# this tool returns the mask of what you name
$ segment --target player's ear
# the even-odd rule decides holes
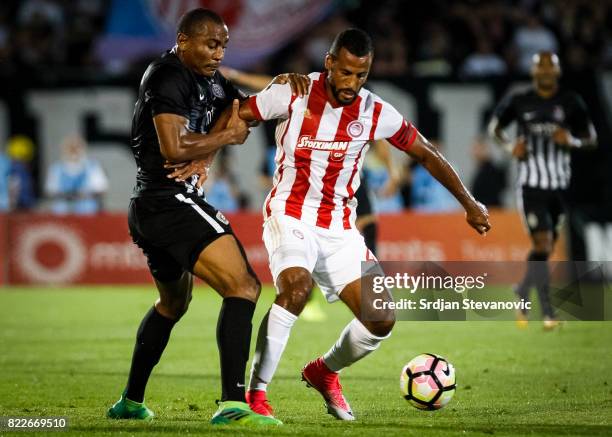
[[[332,67],[333,61],[333,55],[332,55],[329,53],[327,53],[325,57],[324,66],[327,71],[330,71]]]
[[[188,36],[185,34],[181,32],[180,31],[177,35],[177,37],[176,41],[177,45],[181,51],[184,50],[188,40]]]

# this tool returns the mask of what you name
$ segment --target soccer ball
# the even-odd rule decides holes
[[[403,367],[400,377],[400,388],[402,395],[410,404],[419,409],[428,410],[436,410],[442,408],[450,401],[454,394],[456,389],[455,380],[455,371],[454,366],[442,357],[434,354],[425,353],[417,356]]]

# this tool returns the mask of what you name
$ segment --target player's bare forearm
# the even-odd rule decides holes
[[[454,196],[464,208],[466,212],[466,219],[472,227],[482,234],[486,233],[491,227],[488,220],[488,212],[486,208],[474,198],[464,185],[455,170],[441,153],[433,146],[419,133],[415,141],[408,151],[408,154],[418,162],[437,180],[454,195]]]
[[[241,102],[239,111],[239,115],[241,119],[247,122],[250,122],[259,121],[258,117],[255,115],[248,101],[248,100]]]
[[[270,83],[273,78],[270,76],[261,74],[254,74],[245,72],[227,67],[220,67],[221,73],[228,79],[239,86],[245,87],[255,91],[261,91]]]
[[[446,188],[450,191],[461,204],[466,209],[476,202],[474,198],[469,192],[462,182],[454,169],[442,154],[421,135],[419,133],[417,138],[407,153],[418,162]]]
[[[182,182],[197,174],[199,177],[196,187],[200,188],[208,178],[208,174],[216,155],[217,151],[212,152],[206,157],[199,159],[177,163],[166,162],[163,167],[170,171],[166,178],[173,179],[178,182]]]
[[[253,74],[225,67],[220,67],[222,74],[227,78],[236,84],[249,88],[254,91],[262,91],[272,84],[284,84],[289,83],[293,93],[301,97],[308,93],[308,89],[310,82],[310,78],[305,75],[297,73],[288,73],[280,74],[274,77],[262,74]]]
[[[184,181],[197,174],[199,177],[196,187],[200,188],[208,178],[208,174],[218,150],[217,149],[198,159],[184,161],[177,163],[168,162],[163,166],[171,172],[166,176],[178,182]],[[226,129],[232,114],[232,106],[228,106],[220,115],[210,130],[208,135],[214,135]]]
[[[227,145],[234,144],[242,144],[246,139],[249,133],[248,126],[238,118],[238,103],[236,99],[233,104],[225,111],[221,115],[218,121],[208,134],[195,133],[188,130],[188,122],[186,118],[175,114],[159,114],[153,118],[160,145],[160,151],[166,160],[173,163],[202,159],[207,158],[210,154]]]

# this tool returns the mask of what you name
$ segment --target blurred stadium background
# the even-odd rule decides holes
[[[126,212],[137,169],[129,146],[132,113],[142,72],[153,58],[174,44],[176,22],[184,11],[200,6],[212,8],[224,16],[231,32],[224,65],[256,73],[308,72],[318,70],[334,35],[347,26],[361,26],[373,36],[377,49],[368,87],[393,104],[429,138],[435,141],[479,198],[491,207],[494,230],[482,239],[466,225],[457,204],[441,190],[423,183],[404,154],[393,154],[402,179],[394,195],[381,196],[389,176],[373,154],[367,158],[366,171],[380,225],[378,251],[380,260],[483,261],[524,261],[530,245],[515,204],[514,171],[509,158],[486,138],[486,124],[495,105],[508,90],[530,82],[526,65],[537,50],[558,51],[563,67],[562,85],[578,92],[586,101],[600,140],[596,151],[575,151],[570,193],[572,210],[554,259],[612,261],[612,0],[430,0],[422,2],[381,0],[4,0],[0,2],[0,394],[0,416],[66,416],[70,422],[68,435],[179,434],[229,435],[207,425],[219,394],[214,331],[220,299],[200,286],[189,313],[178,327],[148,387],[147,402],[159,418],[152,424],[108,422],[103,413],[116,399],[125,380],[136,327],[155,295],[143,255],[128,236]],[[523,331],[505,322],[401,322],[376,355],[343,373],[343,384],[360,421],[348,425],[324,417],[320,399],[298,380],[301,366],[331,343],[351,316],[341,305],[325,306],[326,322],[298,321],[271,390],[271,398],[286,426],[275,433],[285,435],[488,435],[612,435],[611,331],[609,322],[569,322],[554,333],[543,333],[539,322]],[[230,147],[218,157],[207,185],[207,197],[228,215],[265,287],[252,325],[258,326],[273,297],[265,249],[261,240],[261,205],[270,183],[270,154],[274,147],[271,125],[254,129],[245,145]],[[396,388],[400,367],[418,353],[431,351],[447,357],[457,367],[459,390],[451,405],[433,416],[407,407]],[[247,435],[271,435],[264,430]]]
[[[380,260],[524,260],[529,244],[515,207],[511,160],[486,139],[486,124],[493,107],[510,88],[529,82],[528,67],[532,54],[540,50],[558,51],[563,67],[562,85],[578,92],[585,99],[599,136],[599,147],[593,151],[574,151],[574,171],[570,192],[572,211],[556,259],[612,260],[612,1],[603,0],[431,0],[426,2],[337,0],[232,0],[4,0],[0,5],[0,142],[3,146],[0,162],[0,224],[0,285],[29,284],[150,283],[144,259],[127,234],[125,213],[135,178],[135,167],[129,147],[131,116],[141,75],[149,61],[174,43],[176,21],[185,10],[200,6],[212,8],[224,17],[231,32],[224,65],[257,73],[307,72],[319,70],[334,34],[348,26],[358,26],[370,32],[376,43],[375,60],[368,86],[415,123],[427,137],[435,140],[469,186],[494,209],[493,230],[486,239],[477,238],[464,224],[457,204],[443,200],[422,205],[414,193],[413,164],[397,152],[395,161],[403,176],[398,191],[390,197],[373,196],[380,216]],[[229,214],[261,279],[269,280],[267,257],[261,240],[260,207],[269,183],[269,157],[273,142],[270,125],[254,129],[246,145],[231,147],[219,158],[207,186],[211,202]],[[53,167],[69,153],[87,154],[94,177],[83,193],[72,192],[68,203],[61,203]],[[367,160],[367,176],[373,191],[381,190],[388,176],[373,156]]]

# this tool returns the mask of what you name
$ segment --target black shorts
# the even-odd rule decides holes
[[[199,255],[204,248],[222,235],[233,234],[230,224],[223,214],[198,196],[189,197],[178,193],[176,196],[150,197],[131,198],[128,214],[128,225],[133,240],[142,250],[146,257],[152,276],[163,283],[178,279],[186,271],[192,272]]]
[[[541,231],[552,231],[556,235],[563,216],[567,210],[564,191],[554,190],[546,190],[523,187],[519,192],[519,200],[522,211],[523,220],[530,233]]]
[[[364,174],[361,180],[361,184],[355,193],[355,198],[358,202],[356,210],[356,217],[361,217],[373,214],[372,206],[369,195],[369,190],[366,178]]]

